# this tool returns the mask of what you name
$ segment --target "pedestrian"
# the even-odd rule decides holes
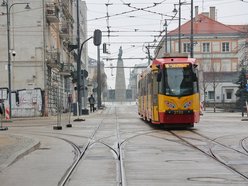
[[[203,115],[204,105],[204,101],[200,102],[200,115]]]
[[[91,95],[88,99],[90,106],[90,112],[94,111],[92,112],[94,112],[95,108],[94,110],[95,99],[92,94]]]
[[[4,115],[5,113],[4,103],[3,100],[0,100],[0,115]]]
[[[1,116],[4,112],[3,113],[2,103],[0,103],[0,114]]]

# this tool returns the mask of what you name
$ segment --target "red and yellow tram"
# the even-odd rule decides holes
[[[160,59],[154,59],[149,67],[144,71],[140,75],[138,85],[138,112],[141,117],[145,120],[149,121],[153,124],[174,125],[194,127],[194,123],[198,123],[200,118],[200,99],[198,77],[198,72],[197,68],[196,59],[192,58],[184,57],[178,57],[168,56]]]

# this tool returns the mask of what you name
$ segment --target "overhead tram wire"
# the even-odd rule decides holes
[[[109,17],[111,17],[123,15],[134,12],[138,11],[136,10],[130,10],[132,11],[127,11],[115,14],[109,15]],[[102,16],[104,17],[100,17],[87,20],[88,21],[93,21],[107,18],[107,16]]]
[[[148,12],[153,14],[157,14],[161,16],[164,16],[169,17],[171,18],[166,20],[171,20],[171,22],[174,18],[175,20],[175,18],[177,14],[176,14],[172,16],[169,15],[156,12],[144,9],[145,8],[139,8],[131,5],[131,3],[127,3],[122,0],[120,0],[123,4],[129,7],[135,9],[133,10],[138,10]],[[155,41],[151,47],[148,43],[148,46],[144,48],[147,48],[149,51],[148,47],[149,48],[153,47],[151,48],[158,47],[156,46],[157,40],[154,39]],[[153,5],[149,7],[151,8],[161,4],[167,0],[164,0],[158,3],[153,3]],[[165,30],[161,31],[159,36],[157,37],[160,38],[162,36],[163,32],[166,32],[164,31]],[[168,25],[171,23],[170,21]],[[154,38],[156,37],[155,35]],[[144,44],[145,46],[145,43]]]
[[[107,1],[109,2],[105,4],[106,6],[106,16],[107,30],[107,34],[108,42],[109,44],[107,48],[108,48],[106,52],[107,52],[107,53],[108,58],[110,54],[109,50],[110,52],[110,42],[111,44],[110,35],[110,24],[109,17],[110,19],[109,12],[109,5],[114,5],[110,3],[110,0]],[[113,74],[112,68],[111,70],[111,74]],[[112,66],[112,63],[110,63],[110,66]]]
[[[155,7],[162,4],[164,2],[168,0],[164,0],[158,3],[154,3],[152,4],[154,5],[143,8],[139,8],[134,6],[131,6],[131,3],[126,3],[122,0],[119,1],[123,2],[123,4],[135,10],[139,11],[143,11],[154,14],[160,15],[161,16],[172,17],[174,17],[166,14],[165,14],[149,10],[147,10],[147,9]]]
[[[107,1],[109,2],[105,4],[106,6],[106,20],[107,26],[108,40],[110,36],[110,30],[109,21],[109,16],[110,18],[108,9],[109,5],[112,5],[112,3],[109,3],[110,0]]]
[[[131,3],[127,3],[122,0],[120,0],[123,4],[135,10],[139,11],[143,11],[154,14],[160,15],[161,16],[172,17],[174,17],[166,14],[165,14],[149,10],[146,10],[152,8],[153,8],[157,6],[162,4],[164,2],[168,0],[164,0],[162,1],[157,3],[153,3],[153,5],[142,8],[139,8],[131,5]]]
[[[117,16],[123,15],[139,11],[146,11],[146,10],[157,6],[166,1],[167,0],[164,0],[159,3],[155,3],[151,6],[147,6],[142,8],[132,7],[130,7],[135,9],[132,10],[119,13],[106,16],[96,18],[87,20],[88,21],[93,21],[103,19],[112,17]],[[172,16],[160,13],[154,12],[157,14],[165,16],[172,17]],[[120,1],[124,3],[123,4],[128,6],[129,3],[126,3],[123,1],[122,0]],[[151,11],[150,13],[155,13]]]
[[[166,0],[161,1],[157,3],[153,3],[152,5],[140,8],[133,6],[129,3],[126,3],[122,0],[121,1],[124,5],[129,6],[131,8],[133,8],[133,10],[119,13],[111,15],[109,15],[108,10],[108,6],[111,5],[108,0],[108,4],[104,4],[107,6],[107,12],[106,16],[93,19],[89,20],[89,21],[102,19],[105,18],[107,19],[107,26],[108,38],[113,37],[133,37],[130,35],[110,35],[111,29],[110,31],[109,19],[110,17],[123,15],[126,14],[139,11],[145,11],[153,14],[157,14],[157,15],[169,17],[171,19],[175,18],[175,15],[173,16],[168,15],[161,13],[148,10],[147,9],[153,8],[157,6],[162,4],[162,3],[166,1]],[[148,35],[150,36],[156,38],[154,37],[159,37],[162,33],[160,30],[159,34],[160,32],[159,36],[157,35]],[[147,37],[147,34],[146,36],[140,35],[139,36],[140,37]],[[135,36],[135,37],[139,37],[137,36]],[[155,43],[154,44],[155,46]]]
[[[115,37],[114,35],[110,35],[111,32],[110,27],[111,29],[109,19],[111,16],[109,14],[109,5],[113,5],[114,4],[110,3],[110,0],[107,1],[109,2],[105,4],[106,6],[106,15],[107,31],[106,30],[109,44],[110,47],[110,37]],[[164,0],[159,3],[155,3],[151,6],[148,6],[141,9],[143,10],[154,7],[166,1],[167,0]],[[116,35],[116,37],[133,37],[129,35],[128,35]],[[147,37],[147,35],[144,35],[146,36],[140,35],[138,36],[140,37]],[[136,30],[133,31],[137,33],[138,29]],[[153,35],[148,35],[149,36],[156,37]],[[141,11],[138,9],[136,9],[136,11]],[[135,37],[137,37],[137,36],[133,36]],[[161,15],[160,13],[159,15]],[[104,38],[104,35],[103,36]]]
[[[113,4],[111,3],[110,2],[110,0],[107,1],[109,2],[104,5],[106,5],[106,16],[107,16],[106,20],[107,26],[107,31],[108,43],[110,43],[110,31],[109,16],[109,9],[108,9],[110,4],[111,5]],[[110,44],[109,45],[110,47]]]
[[[129,2],[129,4],[124,2],[125,1],[122,1],[124,5],[130,6],[130,7],[135,9],[130,11],[129,11],[116,14],[110,16],[107,11],[107,16],[102,17],[93,19],[96,20],[104,18],[107,18],[108,21],[107,21],[109,24],[109,18],[113,16],[121,15],[132,12],[141,11],[147,11],[145,10],[159,5],[166,1],[167,0],[164,0],[158,3],[153,3],[153,5],[152,6],[148,6],[143,8],[139,8],[131,6]],[[154,13],[162,16],[168,16],[173,18],[176,16],[171,16],[164,14],[156,12],[149,11],[150,13]],[[109,29],[110,27],[109,26],[107,27],[108,31],[108,35],[109,35],[110,29]],[[105,5],[109,5],[111,4],[107,4]]]
[[[157,42],[161,36],[162,37],[164,36],[162,35],[165,31],[166,30],[162,30],[160,33],[160,34],[157,38],[155,42],[152,43],[154,44],[148,47],[155,48],[156,51],[157,47],[159,48],[156,56],[154,57],[157,58],[157,56],[162,47],[161,48],[158,44],[157,46]],[[167,28],[175,18],[177,14],[177,13],[170,19],[165,19],[170,21],[169,22],[169,24],[167,21]],[[161,39],[162,41],[162,38]]]

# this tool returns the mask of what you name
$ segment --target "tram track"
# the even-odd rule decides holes
[[[101,123],[103,123],[104,119],[103,119],[96,129],[95,129],[90,137],[79,135],[64,133],[53,132],[55,133],[37,131],[23,132],[23,133],[32,135],[48,137],[61,140],[66,142],[72,146],[74,148],[75,152],[74,160],[72,164],[66,170],[64,174],[57,184],[60,186],[67,185],[69,180],[72,179],[73,172],[74,172],[76,168],[79,164],[89,148],[93,147],[93,145],[98,143],[102,144],[108,148],[115,154],[116,160],[118,160],[117,166],[118,171],[117,178],[118,185],[123,186],[127,185],[126,182],[125,177],[125,173],[123,159],[123,154],[122,150],[123,148],[123,144],[134,138],[141,136],[147,135],[153,133],[160,132],[156,130],[139,130],[132,132],[127,132],[121,133],[120,125],[118,123],[116,119],[116,135],[112,135],[106,136],[95,140],[95,136],[97,132],[100,128]],[[84,145],[76,143],[71,140],[68,139],[72,137],[80,139],[81,138],[88,138],[88,139],[87,143],[83,144]],[[115,137],[113,136],[118,136],[116,141],[116,145],[111,145],[104,141],[110,138]],[[132,135],[124,139],[121,139],[121,134]]]
[[[74,156],[72,164],[66,169],[64,174],[58,182],[58,186],[63,186],[68,184],[68,182],[76,169],[79,165],[82,159],[85,155],[88,149],[94,144],[96,140],[94,139],[102,124],[104,120],[103,118],[102,120],[92,132],[90,136],[75,135],[75,134],[62,133],[47,131],[48,132],[34,131],[19,131],[18,133],[26,134],[39,136],[48,137],[61,140],[64,141],[69,144],[73,147],[75,156]],[[87,142],[82,145],[72,141],[68,139],[72,137],[80,139],[81,138],[88,139]],[[101,141],[98,141],[98,143],[101,143],[112,151],[114,151],[117,157],[117,153],[116,150],[107,144]]]
[[[229,125],[216,125],[213,122],[206,127],[200,124],[196,129],[182,130],[164,130],[159,127],[139,121],[139,118],[132,116],[135,114],[133,110],[125,107],[113,107],[90,115],[89,119],[84,122],[72,123],[73,128],[63,128],[63,130],[52,130],[52,124],[47,124],[43,122],[31,123],[26,123],[24,128],[14,126],[10,132],[19,135],[36,138],[41,141],[41,146],[37,150],[13,165],[10,169],[6,169],[4,176],[14,174],[16,168],[22,168],[25,173],[37,181],[38,185],[64,185],[68,186],[85,185],[116,185],[120,186],[133,185],[164,185],[165,183],[169,185],[198,185],[202,184],[217,185],[231,184],[244,185],[248,183],[246,176],[245,168],[247,160],[247,138],[244,130],[246,126],[242,124],[242,129],[237,127],[235,122]],[[240,167],[234,165],[236,157],[231,154],[236,154],[243,157],[244,161],[240,160]],[[22,185],[28,185],[28,178],[23,174],[17,178],[21,180],[22,175],[26,180],[22,182]],[[226,165],[234,168],[244,176],[237,173]],[[170,133],[171,131],[183,139],[182,140]],[[8,177],[7,181],[5,185],[11,185]],[[189,143],[196,146],[199,149],[194,149]],[[46,177],[46,183],[42,180]],[[219,159],[219,163],[214,159]],[[27,162],[30,162],[29,167]]]
[[[189,131],[201,137],[201,139],[197,138],[194,139],[193,140],[191,136],[191,140],[186,137],[181,135],[174,131],[168,131],[170,134],[178,139],[184,143],[181,144],[184,144],[198,151],[199,151],[205,155],[219,163],[230,170],[237,174],[243,178],[247,181],[248,181],[248,175],[243,171],[233,165],[232,164],[232,163],[225,160],[220,156],[222,155],[217,153],[219,152],[223,153],[223,147],[226,152],[227,150],[229,155],[231,154],[232,156],[237,157],[243,156],[244,160],[248,161],[248,154],[234,148],[228,146],[222,143],[216,141],[217,137],[216,139],[212,139],[195,131]],[[207,148],[204,149],[196,144],[193,143],[192,140],[197,141],[202,140],[200,141],[206,142],[206,144]],[[214,149],[218,148],[218,150]],[[238,159],[233,159],[236,160]]]
[[[246,142],[248,139],[248,137],[246,137],[240,140],[240,145],[245,152],[248,153],[248,148],[246,144]]]
[[[119,125],[118,124],[116,115],[116,111],[115,110],[115,115],[116,133],[115,135],[111,135],[107,137],[108,138],[116,136],[117,138],[117,145],[116,149],[102,140],[104,138],[100,139],[95,139],[97,132],[99,132],[102,125],[104,125],[103,122],[106,118],[103,118],[99,124],[94,130],[89,138],[88,142],[84,145],[84,149],[82,151],[81,149],[80,155],[76,162],[75,163],[67,173],[63,176],[58,185],[61,186],[63,186],[67,184],[72,175],[76,168],[79,164],[84,156],[85,156],[86,152],[89,148],[93,147],[94,144],[99,143],[103,144],[106,147],[110,149],[110,151],[114,152],[115,156],[117,157],[116,159],[118,160],[117,167],[118,172],[117,175],[117,185],[125,185],[123,177],[124,179],[123,173],[124,175],[123,166],[122,155],[120,141]],[[106,137],[104,137],[105,138],[106,140]]]
[[[117,174],[117,185],[122,186],[127,185],[126,181],[125,172],[124,166],[123,155],[124,144],[130,140],[137,137],[146,135],[151,136],[173,142],[179,143],[193,148],[218,162],[219,163],[242,177],[248,182],[248,176],[244,173],[223,160],[216,150],[221,147],[229,151],[233,151],[239,155],[245,156],[246,159],[248,159],[247,147],[245,145],[248,136],[240,140],[240,145],[244,150],[245,152],[220,142],[221,137],[214,138],[210,138],[194,130],[188,130],[182,135],[180,131],[166,130],[168,133],[180,140],[174,140],[170,138],[165,138],[160,135],[160,137],[156,134],[163,134],[166,131],[157,130],[138,130],[130,132],[125,132],[121,131],[121,127],[118,118],[116,110],[113,119],[116,127],[114,135],[107,135],[97,139],[96,134],[100,131],[104,124],[105,119],[110,119],[108,118],[103,118],[97,126],[95,127],[90,136],[79,135],[64,133],[60,133],[56,132],[47,134],[44,131],[43,133],[36,131],[31,133],[33,134],[35,133],[43,136],[47,136],[62,140],[68,143],[75,149],[75,153],[74,160],[71,166],[66,170],[64,175],[60,180],[58,186],[71,185],[67,182],[73,178],[73,174],[76,168],[79,164],[87,152],[90,148],[94,148],[93,145],[98,143],[102,144],[111,151],[114,152],[114,157],[116,158]],[[72,137],[88,139],[86,143],[80,145],[68,139]],[[115,145],[110,143],[108,140],[114,137],[116,137]],[[199,145],[194,143],[194,141],[199,143],[200,142],[205,143],[205,146]],[[190,133],[194,134],[195,136],[188,134]],[[125,139],[122,137],[125,136]]]

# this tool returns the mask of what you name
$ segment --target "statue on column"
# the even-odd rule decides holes
[[[119,50],[118,59],[122,59],[122,55],[123,51],[122,52],[122,47],[120,47]]]

